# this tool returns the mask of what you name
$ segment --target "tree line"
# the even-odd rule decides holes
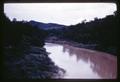
[[[46,35],[47,37],[47,32],[34,26],[31,26],[28,22],[22,21],[16,21],[15,19],[12,21],[10,21],[8,17],[3,13],[1,13],[2,21],[1,25],[2,35],[2,42],[3,50],[7,50],[5,49],[11,47],[11,49],[12,51],[17,53],[16,56],[18,53],[19,51],[20,53],[26,51],[24,52],[28,51],[25,49],[29,49],[29,46],[37,46],[42,47],[44,46],[44,42]]]
[[[104,18],[100,19],[96,18],[92,21],[88,22],[82,21],[84,22],[75,25],[67,26],[63,28],[60,30],[54,30],[56,29],[49,31],[51,35],[56,36],[62,39],[71,40],[79,43],[90,44],[97,44],[96,48],[94,49],[99,50],[100,50],[108,52],[115,54],[117,53],[118,39],[118,24],[119,24],[118,22],[119,18],[117,13],[115,11],[114,15],[109,15]]]

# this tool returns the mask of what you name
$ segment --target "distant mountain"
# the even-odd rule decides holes
[[[30,25],[35,26],[41,29],[47,30],[54,29],[60,29],[66,26],[58,24],[52,23],[44,23],[31,20],[30,22],[29,20]]]

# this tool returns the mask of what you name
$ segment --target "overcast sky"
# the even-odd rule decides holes
[[[66,25],[73,25],[79,23],[83,20],[86,19],[87,21],[92,20],[96,17],[98,18],[102,18],[106,16],[106,15],[110,15],[114,13],[115,10],[116,12],[116,4],[112,3],[35,3],[37,4],[33,3],[8,3],[4,4],[4,10],[5,14],[10,18],[11,21],[14,17],[15,18],[20,21],[20,20],[24,20],[28,21],[33,20],[46,23],[56,23]]]

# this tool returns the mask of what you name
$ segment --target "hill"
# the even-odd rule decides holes
[[[30,22],[29,20],[29,24],[33,26],[35,26],[41,29],[47,30],[54,29],[59,29],[64,27],[64,25],[57,24],[53,23],[44,23],[31,20]]]

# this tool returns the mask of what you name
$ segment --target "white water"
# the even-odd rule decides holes
[[[111,55],[107,54],[105,56],[105,53],[101,53],[99,52],[86,49],[74,47],[69,45],[63,45],[50,43],[46,43],[44,47],[46,48],[47,52],[50,52],[51,54],[49,56],[56,65],[64,69],[66,72],[63,78],[66,79],[111,79],[116,78],[117,72],[117,58]]]

